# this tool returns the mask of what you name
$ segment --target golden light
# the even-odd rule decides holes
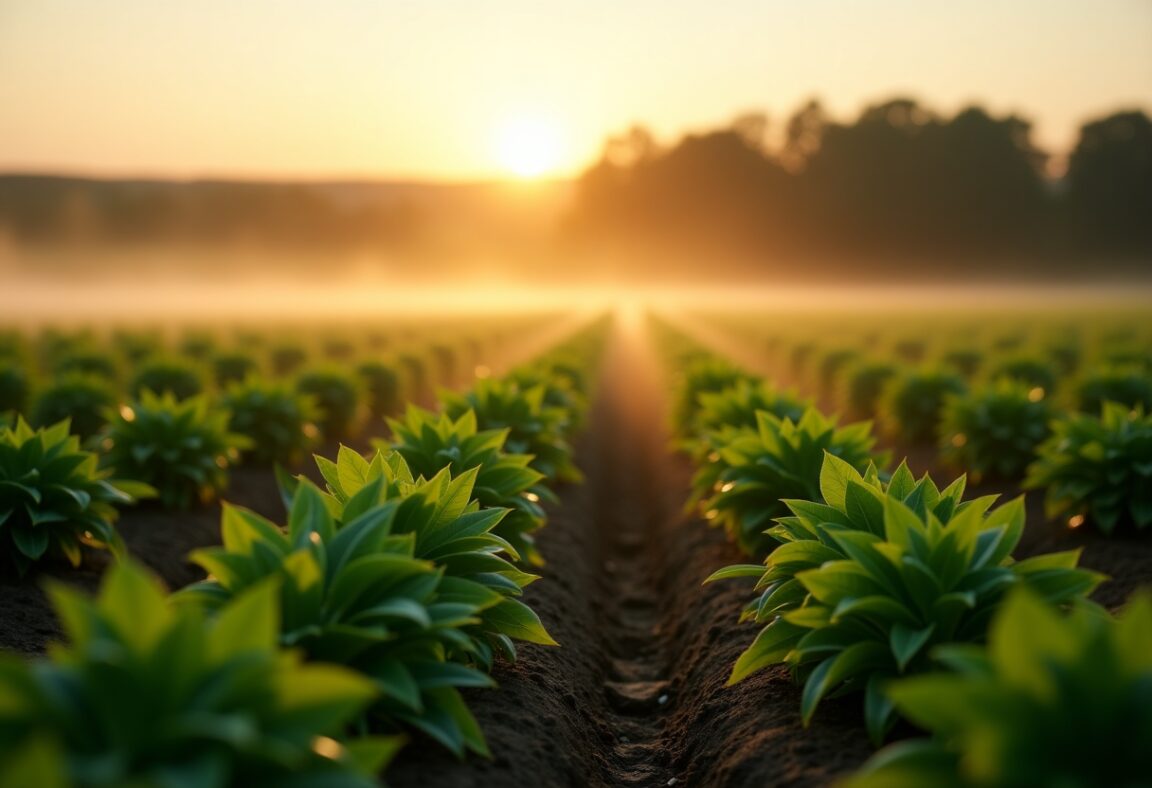
[[[563,151],[562,136],[559,126],[545,117],[521,116],[510,119],[498,129],[496,137],[496,155],[501,166],[515,176],[526,179],[535,178],[555,172],[562,162]]]

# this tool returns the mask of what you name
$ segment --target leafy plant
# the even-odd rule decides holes
[[[848,370],[845,377],[840,398],[847,413],[854,418],[867,419],[874,418],[878,412],[880,399],[886,384],[897,375],[897,366],[887,362],[866,360],[860,362]]]
[[[80,565],[82,545],[120,550],[120,540],[113,526],[118,514],[115,506],[133,503],[138,498],[149,497],[154,493],[144,485],[109,479],[109,472],[98,470],[96,454],[80,449],[79,437],[69,435],[69,423],[65,420],[51,427],[34,430],[22,419],[18,419],[14,428],[0,427],[0,553],[5,564],[13,565],[21,576],[34,563],[47,556],[63,556],[74,566]]]
[[[412,486],[380,473],[339,507],[305,479],[294,489],[287,530],[239,507],[225,506],[222,521],[223,546],[196,551],[191,558],[210,573],[210,579],[181,591],[177,597],[194,605],[216,610],[271,578],[279,578],[279,603],[283,610],[278,637],[283,645],[301,649],[309,659],[346,665],[371,678],[381,693],[369,714],[374,728],[395,730],[410,725],[427,733],[459,755],[466,749],[487,753],[481,731],[459,694],[459,688],[492,686],[491,680],[481,672],[450,660],[456,654],[475,652],[475,644],[463,628],[476,625],[482,611],[494,608],[505,597],[469,579],[450,576],[432,561],[415,558],[416,534],[399,532],[403,494],[393,488],[393,498],[381,503],[386,487]],[[443,525],[465,524],[447,518]]]
[[[341,439],[353,434],[360,420],[361,393],[359,381],[353,375],[338,368],[323,368],[305,372],[297,379],[296,390],[313,398],[319,411],[318,426],[325,439]]]
[[[700,396],[705,393],[717,393],[733,387],[741,380],[756,384],[757,378],[727,362],[714,357],[707,357],[688,362],[685,366],[682,378],[677,388],[672,408],[672,421],[677,434],[684,438],[691,435],[696,423],[696,416],[701,406]]]
[[[1105,402],[1116,402],[1131,408],[1139,406],[1152,411],[1152,375],[1139,366],[1104,366],[1090,370],[1076,385],[1075,395],[1078,409],[1086,413],[1094,415],[1101,413]]]
[[[66,419],[70,420],[72,431],[85,440],[96,434],[107,422],[107,413],[113,409],[117,402],[116,394],[106,380],[97,377],[81,375],[67,375],[46,385],[35,394],[31,406],[29,417],[34,426],[48,426]]]
[[[1021,477],[1034,456],[1037,447],[1048,435],[1052,409],[1043,389],[1008,379],[1001,379],[982,388],[949,399],[944,408],[940,430],[941,457],[954,467],[964,469],[975,478],[986,477],[1013,479]]]
[[[301,664],[296,654],[278,649],[279,607],[275,585],[263,584],[228,605],[210,622],[194,608],[173,606],[155,579],[136,565],[129,563],[110,568],[94,601],[61,584],[49,589],[56,610],[71,643],[57,647],[48,659],[31,664],[13,656],[0,655],[0,781],[7,785],[104,787],[143,786],[202,788],[229,785],[286,788],[322,785],[340,788],[376,786],[373,776],[401,743],[394,739],[363,739],[347,747],[332,739],[377,693],[371,682],[341,667]]]
[[[1053,434],[1038,448],[1036,461],[1029,467],[1024,487],[1029,488],[1045,488],[1049,515],[1089,520],[1107,534],[1125,522],[1142,529],[1152,524],[1152,415],[1145,415],[1142,408],[1131,410],[1117,403],[1105,403],[1101,416],[1071,413],[1053,422]]]
[[[960,346],[945,351],[941,356],[941,362],[945,365],[953,368],[962,376],[967,379],[974,377],[984,363],[984,353],[976,347]]]
[[[530,466],[544,475],[549,482],[579,482],[584,478],[573,462],[572,449],[565,436],[567,417],[563,410],[544,405],[545,387],[539,386],[523,389],[513,380],[482,379],[471,389],[463,393],[445,392],[442,397],[443,410],[452,420],[457,420],[470,410],[475,412],[478,430],[508,430],[504,448],[508,453],[533,455]]]
[[[259,370],[259,363],[253,355],[239,351],[217,354],[211,361],[213,373],[217,386],[223,388],[235,383],[241,382],[250,376],[257,374]]]
[[[785,662],[803,684],[802,717],[806,725],[823,697],[864,690],[865,721],[872,739],[878,743],[895,722],[895,710],[882,692],[885,683],[895,677],[926,672],[939,666],[932,653],[939,644],[981,642],[1006,589],[1025,583],[1053,605],[1081,598],[1103,580],[1101,575],[1076,567],[1078,551],[1042,555],[1018,562],[1010,558],[1024,528],[1023,497],[991,510],[995,495],[961,503],[965,482],[962,476],[941,492],[927,475],[917,482],[903,463],[885,485],[872,467],[863,474],[829,453],[819,479],[824,502],[787,500],[793,516],[781,518],[773,535],[785,542],[768,556],[764,566],[735,566],[719,571],[711,579],[758,575],[760,596],[742,614],[765,625],[752,645],[740,656],[729,681],[733,684],[774,663]]]
[[[247,437],[249,445],[242,453],[243,461],[263,465],[278,463],[293,464],[315,445],[320,434],[315,424],[319,412],[312,397],[298,393],[290,384],[253,376],[240,383],[232,384],[221,397],[218,404],[230,412],[228,431]]]
[[[693,437],[685,442],[694,455],[699,458],[701,450],[705,454],[713,448],[706,437],[726,427],[737,429],[742,428],[757,429],[759,422],[757,413],[761,411],[768,412],[780,419],[800,420],[809,404],[791,392],[781,392],[762,380],[740,379],[731,387],[716,391],[701,392],[698,397],[698,408],[692,430]]]
[[[482,508],[506,508],[508,512],[491,531],[508,542],[523,561],[542,566],[543,560],[534,544],[533,533],[545,524],[546,516],[540,501],[556,501],[555,497],[543,483],[544,475],[529,467],[531,456],[506,453],[503,448],[508,435],[508,429],[478,431],[475,413],[470,410],[454,421],[445,414],[437,415],[415,406],[409,406],[403,420],[388,420],[392,436],[390,444],[377,443],[377,447],[393,449],[402,456],[413,474],[425,478],[432,478],[446,467],[454,477],[469,469],[478,469],[472,495]]]
[[[376,506],[394,499],[398,509],[392,528],[394,534],[413,534],[415,558],[432,561],[445,569],[446,575],[479,584],[505,597],[498,604],[479,613],[479,623],[467,629],[472,643],[463,656],[490,669],[497,653],[512,661],[516,656],[513,639],[547,645],[556,645],[531,609],[518,599],[524,588],[538,577],[521,571],[512,562],[521,558],[512,546],[493,532],[508,510],[482,508],[473,498],[479,468],[467,469],[453,478],[447,467],[428,480],[414,480],[401,454],[377,452],[370,462],[348,447],[341,447],[336,463],[319,456],[316,461],[334,502],[331,509],[345,508],[336,518],[345,522],[349,516],[347,509],[365,487],[372,487]],[[353,514],[371,501],[363,500],[353,508]]]
[[[276,376],[285,377],[295,374],[305,363],[308,359],[308,354],[304,347],[294,342],[283,342],[270,349],[269,358],[273,372]]]
[[[586,384],[583,374],[572,364],[560,364],[544,362],[519,367],[506,376],[524,390],[540,386],[544,388],[542,403],[545,408],[555,408],[565,415],[564,433],[569,436],[574,434],[582,428],[588,404],[583,388]]]
[[[1040,388],[1045,393],[1050,393],[1055,390],[1057,379],[1051,363],[1043,359],[1025,356],[1009,358],[994,366],[990,371],[990,377],[994,380],[1000,378],[1006,378],[1020,382],[1031,388]]]
[[[700,508],[708,519],[724,527],[730,538],[751,556],[762,557],[779,542],[767,533],[776,518],[788,515],[785,499],[821,500],[820,477],[826,451],[841,458],[855,468],[862,470],[875,458],[872,452],[875,441],[868,421],[838,427],[835,420],[824,416],[815,407],[809,407],[797,423],[763,411],[757,413],[756,430],[744,428],[725,433],[730,438],[724,443],[717,441],[716,458],[699,468],[693,480],[693,501],[700,501]]]
[[[873,757],[845,788],[910,788],[930,785],[945,788],[1030,788],[1034,786],[1136,786],[1146,784],[1152,771],[1152,629],[1152,600],[1146,592],[1136,597],[1117,621],[1088,606],[1078,606],[1063,618],[1034,595],[1019,589],[1011,594],[992,623],[987,650],[956,646],[940,650],[938,661],[954,669],[954,673],[920,676],[895,682],[886,691],[902,714],[934,735],[932,739],[914,739],[892,745]]]
[[[967,389],[963,379],[956,373],[945,370],[919,369],[910,372],[892,381],[883,394],[880,412],[885,431],[906,443],[931,443],[935,441],[944,403],[948,396],[962,393]]]
[[[167,507],[188,508],[194,500],[210,501],[227,487],[229,467],[239,460],[239,451],[250,446],[248,439],[229,431],[230,412],[224,408],[212,407],[203,395],[180,401],[169,392],[159,396],[146,389],[140,399],[131,405],[123,407],[102,433],[103,462],[124,477],[146,483],[155,488],[162,503]]]
[[[141,363],[129,386],[132,397],[140,397],[145,390],[157,394],[171,393],[177,400],[185,400],[200,394],[204,391],[205,385],[202,371],[194,362],[179,358],[154,358]]]
[[[399,412],[402,406],[400,373],[396,367],[379,361],[366,361],[357,366],[356,373],[367,396],[368,409],[373,418],[380,419]]]
[[[114,383],[119,378],[119,371],[115,359],[108,353],[98,350],[86,348],[79,348],[62,354],[53,361],[53,375],[82,374],[101,378]]]
[[[12,362],[6,362],[0,358],[0,411],[24,412],[27,402],[30,388],[27,374],[23,368]]]

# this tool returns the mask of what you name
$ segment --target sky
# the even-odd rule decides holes
[[[641,121],[667,142],[688,131],[716,126],[747,110],[765,111],[779,123],[809,96],[819,96],[834,116],[849,119],[867,102],[909,94],[946,113],[978,101],[997,113],[1018,112],[1035,121],[1035,141],[1057,155],[1070,149],[1081,121],[1123,107],[1152,108],[1152,0],[569,0],[0,0],[0,171],[66,172],[108,176],[479,180],[512,176],[568,176],[595,160],[606,136]]]

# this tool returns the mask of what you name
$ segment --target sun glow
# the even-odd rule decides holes
[[[533,116],[521,116],[510,119],[497,130],[496,141],[496,153],[500,165],[510,173],[520,178],[531,179],[554,173],[560,165],[563,154],[562,135],[557,124],[545,118]]]

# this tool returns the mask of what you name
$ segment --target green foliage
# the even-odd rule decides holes
[[[860,356],[860,351],[855,348],[848,347],[844,348],[834,348],[824,352],[820,358],[816,372],[818,391],[825,393],[833,392],[841,372]]]
[[[213,407],[203,395],[180,401],[170,393],[157,395],[146,389],[138,401],[122,408],[102,433],[103,462],[121,476],[146,483],[155,488],[162,503],[171,508],[188,508],[195,500],[210,501],[227,487],[229,467],[239,459],[239,451],[249,446],[249,440],[228,430],[230,414],[225,408]]]
[[[295,488],[285,530],[254,513],[226,505],[222,522],[223,546],[195,551],[192,559],[210,573],[210,579],[184,590],[177,595],[188,603],[216,610],[271,578],[279,578],[279,602],[284,611],[278,634],[282,644],[300,649],[312,660],[343,664],[371,678],[381,693],[369,714],[376,729],[397,730],[409,725],[423,731],[459,755],[466,750],[487,753],[482,733],[460,696],[458,688],[492,686],[488,676],[455,660],[459,655],[476,655],[477,645],[465,629],[476,626],[481,614],[502,604],[503,595],[469,579],[453,575],[433,561],[416,557],[417,533],[402,530],[410,515],[406,504],[415,487],[403,478],[402,467],[381,469],[341,506],[305,480]],[[446,528],[476,524],[478,518],[459,519],[447,517],[439,524]]]
[[[478,469],[472,495],[482,508],[506,508],[508,512],[492,531],[511,545],[522,560],[542,566],[543,560],[534,544],[533,533],[545,524],[546,516],[540,501],[555,501],[555,496],[543,485],[544,475],[529,467],[531,456],[506,453],[503,449],[508,435],[508,429],[478,431],[475,413],[470,410],[454,421],[445,414],[438,415],[410,405],[403,420],[388,420],[392,436],[390,445],[379,447],[393,449],[403,457],[413,474],[430,480],[446,467],[454,477],[470,469]]]
[[[366,395],[369,412],[374,419],[384,418],[400,411],[402,406],[401,385],[400,373],[396,367],[379,361],[366,361],[357,366],[356,371]]]
[[[1046,394],[1055,391],[1057,380],[1056,374],[1051,363],[1043,359],[1026,356],[1011,357],[992,367],[989,375],[991,379],[1006,378],[1020,382],[1030,388],[1041,388]]]
[[[319,368],[302,373],[296,381],[296,391],[313,397],[319,411],[318,426],[326,439],[340,439],[352,435],[359,426],[361,399],[360,382],[355,376],[339,368]]]
[[[763,411],[757,412],[757,428],[737,428],[722,433],[713,441],[716,457],[700,467],[693,479],[693,494],[690,504],[700,501],[700,508],[711,521],[724,527],[729,536],[748,556],[763,557],[779,543],[767,533],[775,519],[789,513],[783,499],[820,500],[820,474],[826,451],[840,458],[861,471],[875,458],[871,451],[875,443],[870,423],[862,422],[842,427],[810,406],[797,422]]]
[[[69,418],[74,433],[86,439],[96,434],[107,422],[107,413],[113,409],[117,402],[116,394],[108,382],[98,377],[79,375],[68,375],[50,383],[35,393],[28,418],[34,426],[48,426]]]
[[[53,586],[50,596],[71,643],[56,648],[49,659],[30,664],[11,655],[0,658],[0,784],[44,787],[123,788],[127,786],[214,788],[218,786],[367,788],[377,784],[373,776],[400,744],[394,739],[366,739],[346,748],[332,738],[377,694],[371,682],[339,666],[303,665],[295,654],[278,649],[279,607],[275,585],[263,584],[229,604],[210,622],[196,609],[172,605],[154,578],[130,562],[110,568],[94,601],[63,585]]]
[[[224,388],[234,383],[238,383],[259,372],[259,363],[254,355],[239,351],[232,351],[215,355],[211,362],[214,378],[218,387]]]
[[[247,437],[250,446],[242,452],[243,461],[263,465],[276,463],[293,464],[315,445],[320,433],[314,423],[320,413],[312,397],[299,393],[288,383],[253,376],[240,383],[232,384],[220,398],[219,405],[229,411],[228,431]]]
[[[542,403],[545,408],[554,408],[565,414],[565,433],[570,436],[583,428],[584,420],[588,407],[588,402],[585,393],[587,382],[581,370],[573,363],[555,362],[544,360],[515,369],[507,377],[525,390],[540,386],[544,388]]]
[[[719,571],[712,579],[759,574],[759,595],[742,616],[766,625],[735,665],[730,682],[736,682],[770,665],[785,661],[803,683],[802,716],[806,725],[823,697],[863,690],[866,724],[874,741],[879,742],[896,720],[895,711],[881,690],[889,679],[938,668],[933,649],[940,644],[981,642],[1006,589],[1025,583],[1052,604],[1083,598],[1103,577],[1076,567],[1078,551],[1050,554],[1016,562],[1010,557],[1025,527],[1023,497],[992,510],[994,495],[962,503],[963,476],[941,492],[927,475],[917,482],[903,463],[886,485],[872,467],[864,473],[828,454],[819,480],[824,504],[806,500],[787,501],[793,516],[781,518],[773,535],[785,542],[767,557],[764,567],[738,566]]]
[[[727,427],[757,429],[759,421],[757,413],[763,411],[782,419],[789,419],[797,423],[810,405],[793,393],[779,391],[764,381],[745,378],[736,381],[733,386],[717,391],[705,391],[698,395],[698,408],[691,431],[692,435],[685,443],[693,455],[698,457],[714,449],[707,437]]]
[[[757,382],[756,377],[723,360],[710,356],[687,362],[672,405],[672,419],[675,432],[682,437],[687,437],[693,434],[696,424],[696,417],[701,405],[700,396],[705,393],[716,393],[735,387],[739,381]]]
[[[1152,415],[1146,415],[1142,408],[1131,410],[1118,403],[1104,403],[1102,415],[1069,414],[1053,422],[1053,433],[1038,449],[1036,461],[1028,468],[1025,488],[1046,488],[1046,501],[1050,516],[1087,518],[1107,534],[1123,523],[1142,528],[1152,525]]]
[[[886,384],[897,375],[897,367],[889,362],[865,360],[858,363],[848,370],[842,387],[841,400],[846,413],[854,418],[867,419],[874,418],[877,414],[881,397]]]
[[[943,353],[940,358],[943,364],[954,369],[967,380],[973,378],[980,369],[984,362],[984,353],[976,347],[961,346],[951,348]]]
[[[69,435],[69,423],[65,420],[49,428],[32,429],[19,418],[14,428],[0,427],[0,561],[23,575],[32,564],[48,556],[62,556],[74,566],[80,565],[82,545],[119,549],[120,541],[112,524],[117,518],[116,505],[131,504],[136,498],[149,497],[153,491],[142,485],[110,480],[108,472],[97,469],[97,455],[80,449],[79,437]]]
[[[129,389],[133,397],[140,397],[145,390],[157,394],[171,393],[177,400],[184,400],[201,394],[205,389],[204,375],[197,363],[180,358],[154,358],[141,363],[131,381]]]
[[[584,478],[573,462],[572,449],[567,440],[568,418],[565,411],[544,404],[545,386],[522,387],[514,380],[482,379],[471,389],[463,393],[445,392],[442,396],[443,410],[452,420],[457,420],[470,410],[475,412],[478,430],[508,430],[504,448],[508,453],[533,455],[530,466],[544,475],[549,482],[578,482]]]
[[[942,409],[947,396],[963,393],[967,388],[963,380],[957,373],[945,370],[922,369],[912,371],[891,382],[882,396],[880,415],[885,431],[906,443],[933,443],[936,439]]]
[[[538,578],[519,570],[513,562],[521,558],[512,546],[493,532],[508,510],[482,508],[473,498],[479,468],[465,470],[454,478],[447,467],[428,480],[415,480],[400,453],[378,453],[369,461],[346,447],[341,447],[336,463],[318,456],[316,461],[334,501],[331,505],[342,521],[362,507],[396,501],[397,513],[391,530],[396,534],[413,534],[415,558],[432,561],[445,569],[447,576],[471,581],[503,596],[500,603],[479,613],[479,623],[468,629],[472,644],[464,656],[490,669],[497,653],[509,660],[515,660],[514,639],[554,646],[536,614],[518,599],[523,588]],[[367,487],[375,491],[367,498],[357,495]]]
[[[8,411],[23,412],[27,404],[30,387],[27,374],[23,368],[14,362],[10,362],[0,359],[0,412]]]
[[[1145,593],[1135,598],[1117,621],[1088,606],[1079,606],[1063,618],[1033,595],[1019,589],[1009,597],[992,623],[987,650],[958,647],[941,649],[938,660],[956,672],[921,676],[892,683],[888,693],[902,714],[934,736],[895,744],[878,753],[844,788],[916,788],[927,785],[948,788],[1031,788],[1035,786],[1145,786],[1152,772],[1152,599]]]
[[[1152,411],[1152,376],[1144,368],[1137,366],[1113,366],[1109,365],[1090,370],[1077,384],[1075,394],[1078,409],[1086,413],[1095,415],[1101,413],[1104,402],[1116,402],[1131,408],[1139,406]]]
[[[304,347],[297,343],[289,342],[283,342],[271,348],[269,355],[269,359],[274,375],[281,377],[285,377],[293,375],[300,370],[308,359],[308,354]]]
[[[1002,379],[963,395],[950,398],[945,405],[940,428],[941,457],[954,467],[963,469],[975,478],[990,477],[1006,479],[1019,479],[1033,458],[1037,447],[1048,435],[1052,409],[1043,389],[1009,379]]]
[[[119,370],[115,360],[109,353],[98,350],[86,348],[77,348],[55,358],[52,367],[53,374],[58,376],[70,374],[88,375],[101,378],[113,383],[119,378]]]

